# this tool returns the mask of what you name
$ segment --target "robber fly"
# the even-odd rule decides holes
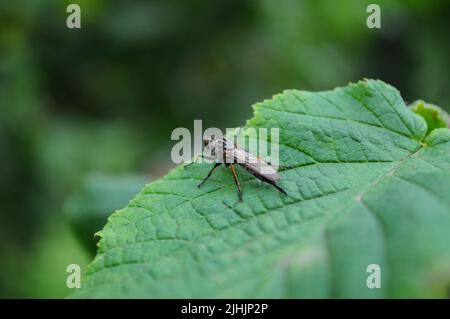
[[[217,167],[223,164],[227,167],[229,167],[233,175],[235,183],[237,187],[239,198],[242,202],[242,190],[235,170],[234,165],[240,165],[246,169],[250,173],[260,180],[273,186],[279,191],[287,196],[287,193],[280,186],[276,185],[280,178],[275,168],[265,161],[236,146],[236,145],[225,138],[216,139],[213,134],[210,138],[204,140],[205,150],[209,151],[215,162],[212,168],[204,179],[197,187],[201,187],[209,178]]]

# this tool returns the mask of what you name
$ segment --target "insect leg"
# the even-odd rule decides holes
[[[203,153],[195,156],[194,156],[193,160],[190,163],[184,164],[184,167],[188,167],[193,164],[196,163],[198,158],[200,157],[202,159],[204,158]]]
[[[200,186],[205,183],[211,175],[216,168],[222,164],[223,163],[215,163],[213,167],[208,174],[203,180],[199,185],[198,183],[198,187],[202,187]]]
[[[233,164],[230,164],[230,168],[232,172],[234,179],[235,182],[238,190],[239,196],[239,200],[242,201],[242,192],[238,178]]]

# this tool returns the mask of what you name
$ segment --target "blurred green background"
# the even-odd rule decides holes
[[[450,68],[450,1],[376,1],[381,7],[382,29],[366,28],[366,6],[373,1],[353,0],[210,1],[52,0],[1,0],[0,8],[0,297],[65,297],[71,292],[66,286],[66,266],[74,262],[84,268],[95,254],[95,232],[101,228],[109,214],[125,205],[144,184],[165,174],[173,165],[170,159],[171,131],[178,126],[192,128],[194,119],[202,119],[204,128],[211,126],[222,128],[241,126],[252,114],[251,105],[285,89],[325,90],[364,78],[379,78],[397,87],[408,102],[421,98],[450,110],[448,79]],[[81,5],[81,29],[68,29],[66,7],[70,2]]]

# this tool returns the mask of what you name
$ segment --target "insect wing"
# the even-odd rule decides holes
[[[274,183],[275,183],[279,180],[279,176],[276,169],[263,160],[244,150],[238,147],[231,148],[226,148],[225,150],[227,162],[240,164],[246,168],[250,172],[254,175],[258,175],[263,176]]]

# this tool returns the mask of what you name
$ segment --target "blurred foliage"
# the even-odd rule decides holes
[[[64,211],[67,216],[70,223],[72,225],[88,251],[95,256],[96,248],[94,237],[96,232],[103,228],[106,223],[108,216],[114,211],[126,206],[131,199],[149,182],[148,177],[142,176],[107,176],[99,174],[94,174],[87,177],[76,191],[65,200]]]
[[[157,1],[51,0],[47,1],[19,0],[0,2],[0,254],[4,269],[0,276],[0,296],[64,296],[65,273],[41,272],[40,284],[22,275],[35,266],[37,252],[46,247],[42,242],[56,242],[68,257],[88,254],[82,247],[69,240],[57,240],[58,236],[67,237],[67,221],[62,214],[63,199],[81,184],[84,177],[94,172],[101,172],[106,175],[137,174],[160,176],[170,167],[171,130],[179,126],[191,128],[195,119],[203,119],[203,127],[238,127],[252,114],[249,105],[288,88],[323,90],[363,78],[379,78],[399,88],[407,102],[420,98],[450,110],[450,94],[448,90],[450,4],[448,0],[432,0],[378,1],[382,9],[382,29],[372,31],[366,27],[366,7],[371,1],[354,0],[208,1]],[[66,29],[66,5],[74,2],[80,4],[82,11],[82,28],[77,30]],[[47,263],[50,269],[57,266],[52,254],[42,251],[40,263]],[[58,293],[50,294],[46,284],[48,277],[63,286]]]

